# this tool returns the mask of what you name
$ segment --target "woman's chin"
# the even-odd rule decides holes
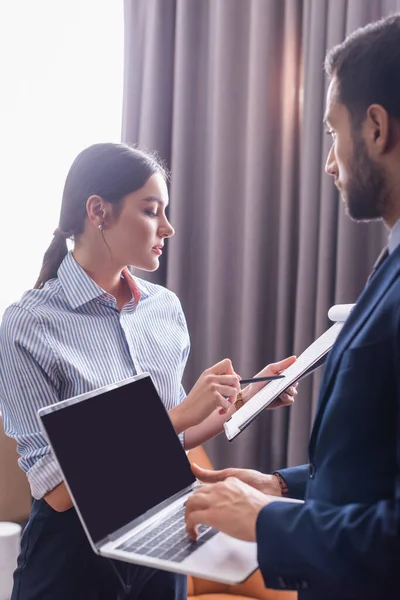
[[[156,260],[149,261],[145,263],[136,265],[134,265],[134,267],[143,271],[149,272],[153,272],[157,270],[159,267],[159,261],[157,257]]]

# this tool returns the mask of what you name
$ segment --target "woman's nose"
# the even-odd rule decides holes
[[[167,238],[172,237],[175,233],[175,231],[171,224],[170,224],[168,220],[165,225],[160,228],[160,235],[163,237]]]

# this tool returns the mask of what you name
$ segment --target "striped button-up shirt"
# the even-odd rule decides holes
[[[62,475],[38,423],[37,412],[39,408],[133,376],[139,371],[149,371],[165,406],[169,411],[186,397],[181,382],[190,347],[188,331],[180,303],[175,294],[162,287],[131,276],[140,293],[140,302],[136,302],[134,297],[119,312],[115,299],[92,280],[73,258],[72,254],[68,254],[59,268],[58,277],[47,282],[42,290],[31,290],[25,293],[20,301],[13,304],[5,312],[0,330],[0,405],[6,434],[16,439],[20,466],[27,474],[33,497],[40,498],[62,481]]]

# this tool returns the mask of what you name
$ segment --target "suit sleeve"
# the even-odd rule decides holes
[[[283,477],[288,487],[289,493],[289,497],[303,500],[305,496],[306,489],[309,471],[308,469],[308,465],[302,465],[297,467],[282,469],[275,472],[279,473]]]
[[[400,597],[400,580],[398,576],[400,559],[400,480],[398,478],[394,500],[381,501],[373,505],[352,504],[339,507],[308,499],[305,504],[273,502],[260,511],[256,526],[259,564],[266,586],[279,589],[307,589],[323,594],[329,590],[332,595],[361,598],[365,600],[388,597]]]

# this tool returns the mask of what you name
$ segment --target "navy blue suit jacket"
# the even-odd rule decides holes
[[[359,298],[328,357],[321,386],[317,411],[309,446],[309,465],[279,471],[288,483],[290,495],[305,499],[305,504],[274,502],[260,512],[257,523],[258,559],[267,586],[280,589],[299,589],[299,599],[306,600],[400,598],[400,245],[382,264]]]

